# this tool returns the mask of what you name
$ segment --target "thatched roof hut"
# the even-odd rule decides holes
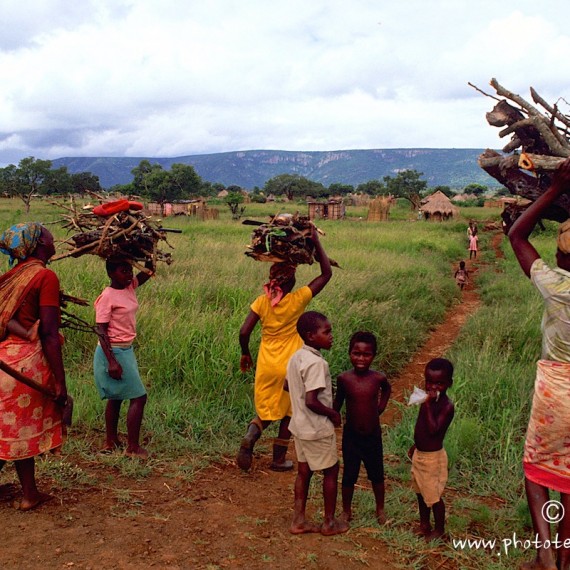
[[[422,200],[420,209],[425,219],[435,221],[445,221],[459,214],[459,209],[453,205],[449,198],[442,191],[438,191]]]

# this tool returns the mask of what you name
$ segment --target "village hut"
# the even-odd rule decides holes
[[[420,210],[423,215],[424,219],[434,221],[445,221],[459,214],[459,209],[453,205],[449,198],[442,191],[438,191],[422,200]]]
[[[345,217],[346,210],[345,206],[341,200],[330,200],[327,202],[320,202],[314,201],[308,202],[308,212],[310,220],[319,219],[324,219],[337,220]]]

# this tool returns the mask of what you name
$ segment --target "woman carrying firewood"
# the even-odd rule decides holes
[[[557,267],[551,268],[545,263],[529,240],[531,233],[545,211],[564,193],[570,191],[570,159],[566,159],[556,170],[550,186],[514,223],[508,234],[514,252],[524,273],[529,277],[544,299],[544,313],[542,321],[542,355],[538,363],[531,412],[525,440],[523,462],[526,495],[537,540],[537,555],[535,562],[523,564],[522,568],[540,570],[570,570],[570,399],[568,395],[570,388],[570,219],[560,225],[558,232],[556,258]],[[556,550],[552,547],[550,529],[550,517],[561,517],[557,537],[561,546]],[[549,490],[560,492],[561,503],[549,502]]]
[[[249,342],[251,334],[258,322],[261,321],[261,342],[257,360],[254,389],[256,416],[250,423],[246,434],[241,443],[237,458],[238,467],[246,471],[251,467],[254,446],[265,428],[273,421],[280,421],[278,436],[273,443],[273,458],[270,468],[276,471],[285,471],[293,468],[292,462],[285,459],[291,434],[288,428],[291,414],[291,407],[289,395],[284,389],[284,383],[287,363],[292,354],[301,347],[303,343],[296,330],[297,321],[312,298],[324,288],[332,276],[331,263],[320,242],[317,230],[313,227],[311,237],[315,247],[315,258],[320,264],[321,274],[305,286],[293,292],[296,266],[288,263],[275,263],[270,270],[268,283],[264,285],[265,294],[258,297],[254,302],[240,330],[239,339],[242,353],[240,367],[242,373],[250,370],[253,364],[249,348]]]
[[[38,490],[35,478],[35,457],[50,450],[56,450],[63,444],[64,434],[62,419],[63,405],[68,401],[59,332],[60,316],[60,293],[58,276],[45,265],[55,252],[53,235],[39,223],[16,224],[4,232],[0,238],[0,251],[10,256],[10,265],[17,259],[17,265],[0,277],[0,360],[49,389],[54,395],[53,399],[21,383],[5,372],[0,372],[0,468],[8,461],[13,461],[22,487],[23,498],[13,505],[22,510],[31,510],[53,497]],[[18,329],[29,333],[18,336]]]
[[[100,397],[108,400],[105,413],[106,439],[102,452],[110,452],[123,446],[118,435],[118,424],[121,405],[124,400],[131,400],[127,416],[127,445],[125,453],[128,457],[148,458],[148,451],[140,446],[140,432],[145,404],[147,399],[146,391],[139,374],[137,363],[132,344],[136,336],[136,315],[138,304],[135,289],[145,283],[151,276],[152,261],[148,261],[146,265],[148,272],[142,271],[134,278],[132,265],[124,258],[115,259],[111,258],[106,261],[106,269],[111,282],[95,301],[96,323],[100,341],[94,354],[94,371],[95,381]]]

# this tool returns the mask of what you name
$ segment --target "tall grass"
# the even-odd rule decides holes
[[[234,452],[237,439],[252,414],[252,374],[242,375],[239,371],[238,330],[267,275],[269,264],[256,262],[244,255],[252,228],[229,220],[229,213],[223,212],[220,220],[203,223],[189,218],[169,218],[168,226],[182,229],[182,234],[169,234],[175,261],[171,266],[159,266],[158,275],[139,290],[138,335],[136,349],[141,375],[150,392],[144,427],[152,435],[154,452],[168,454],[191,448],[206,454]],[[458,296],[449,265],[464,256],[465,223],[432,224],[391,222],[370,224],[358,221],[324,222],[318,224],[327,234],[321,239],[328,254],[340,264],[327,288],[310,305],[328,315],[334,327],[335,345],[327,356],[334,374],[348,368],[347,347],[349,336],[358,329],[370,329],[378,335],[381,348],[376,365],[391,375],[401,368]],[[64,353],[70,389],[76,397],[78,422],[76,429],[87,434],[102,428],[102,406],[92,386],[91,358],[97,340],[93,335],[69,331]],[[73,309],[84,319],[93,322],[92,302],[108,282],[102,260],[90,255],[75,259],[66,259],[52,264],[66,293],[89,299],[90,307]],[[59,216],[53,207],[34,202],[28,219],[54,220]],[[21,211],[15,220],[14,201],[0,202],[0,223],[5,226],[22,219]],[[301,266],[297,273],[297,286],[305,285],[318,274],[318,266]],[[255,205],[255,217],[259,219],[275,212],[275,205]],[[252,338],[252,350],[256,351],[259,340],[259,326]],[[57,225],[51,226],[57,237],[64,237]]]

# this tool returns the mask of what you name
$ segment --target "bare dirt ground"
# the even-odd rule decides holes
[[[399,557],[373,536],[375,528],[359,527],[335,538],[318,535],[291,536],[288,531],[292,514],[294,473],[275,473],[269,470],[269,442],[258,451],[251,473],[242,473],[231,458],[209,467],[190,480],[173,464],[157,463],[149,476],[142,478],[122,475],[119,469],[96,457],[71,456],[66,459],[73,467],[60,475],[71,480],[79,474],[87,474],[91,481],[61,486],[53,479],[51,490],[57,497],[31,513],[18,512],[10,505],[19,492],[18,486],[6,487],[0,499],[0,513],[3,521],[0,569],[124,569],[157,568],[214,570],[219,568],[278,569],[322,568],[343,570],[368,566],[389,570],[397,567]],[[395,399],[402,401],[404,393],[421,382],[424,366],[429,359],[442,354],[450,347],[466,320],[478,308],[479,300],[473,284],[478,266],[467,261],[472,283],[463,293],[462,302],[454,306],[399,377],[393,380]],[[395,406],[391,403],[382,422],[397,422]],[[435,559],[429,567],[452,568],[447,560]],[[39,481],[43,490],[50,492],[50,479],[44,477]],[[6,466],[5,471],[13,472],[13,466]]]

